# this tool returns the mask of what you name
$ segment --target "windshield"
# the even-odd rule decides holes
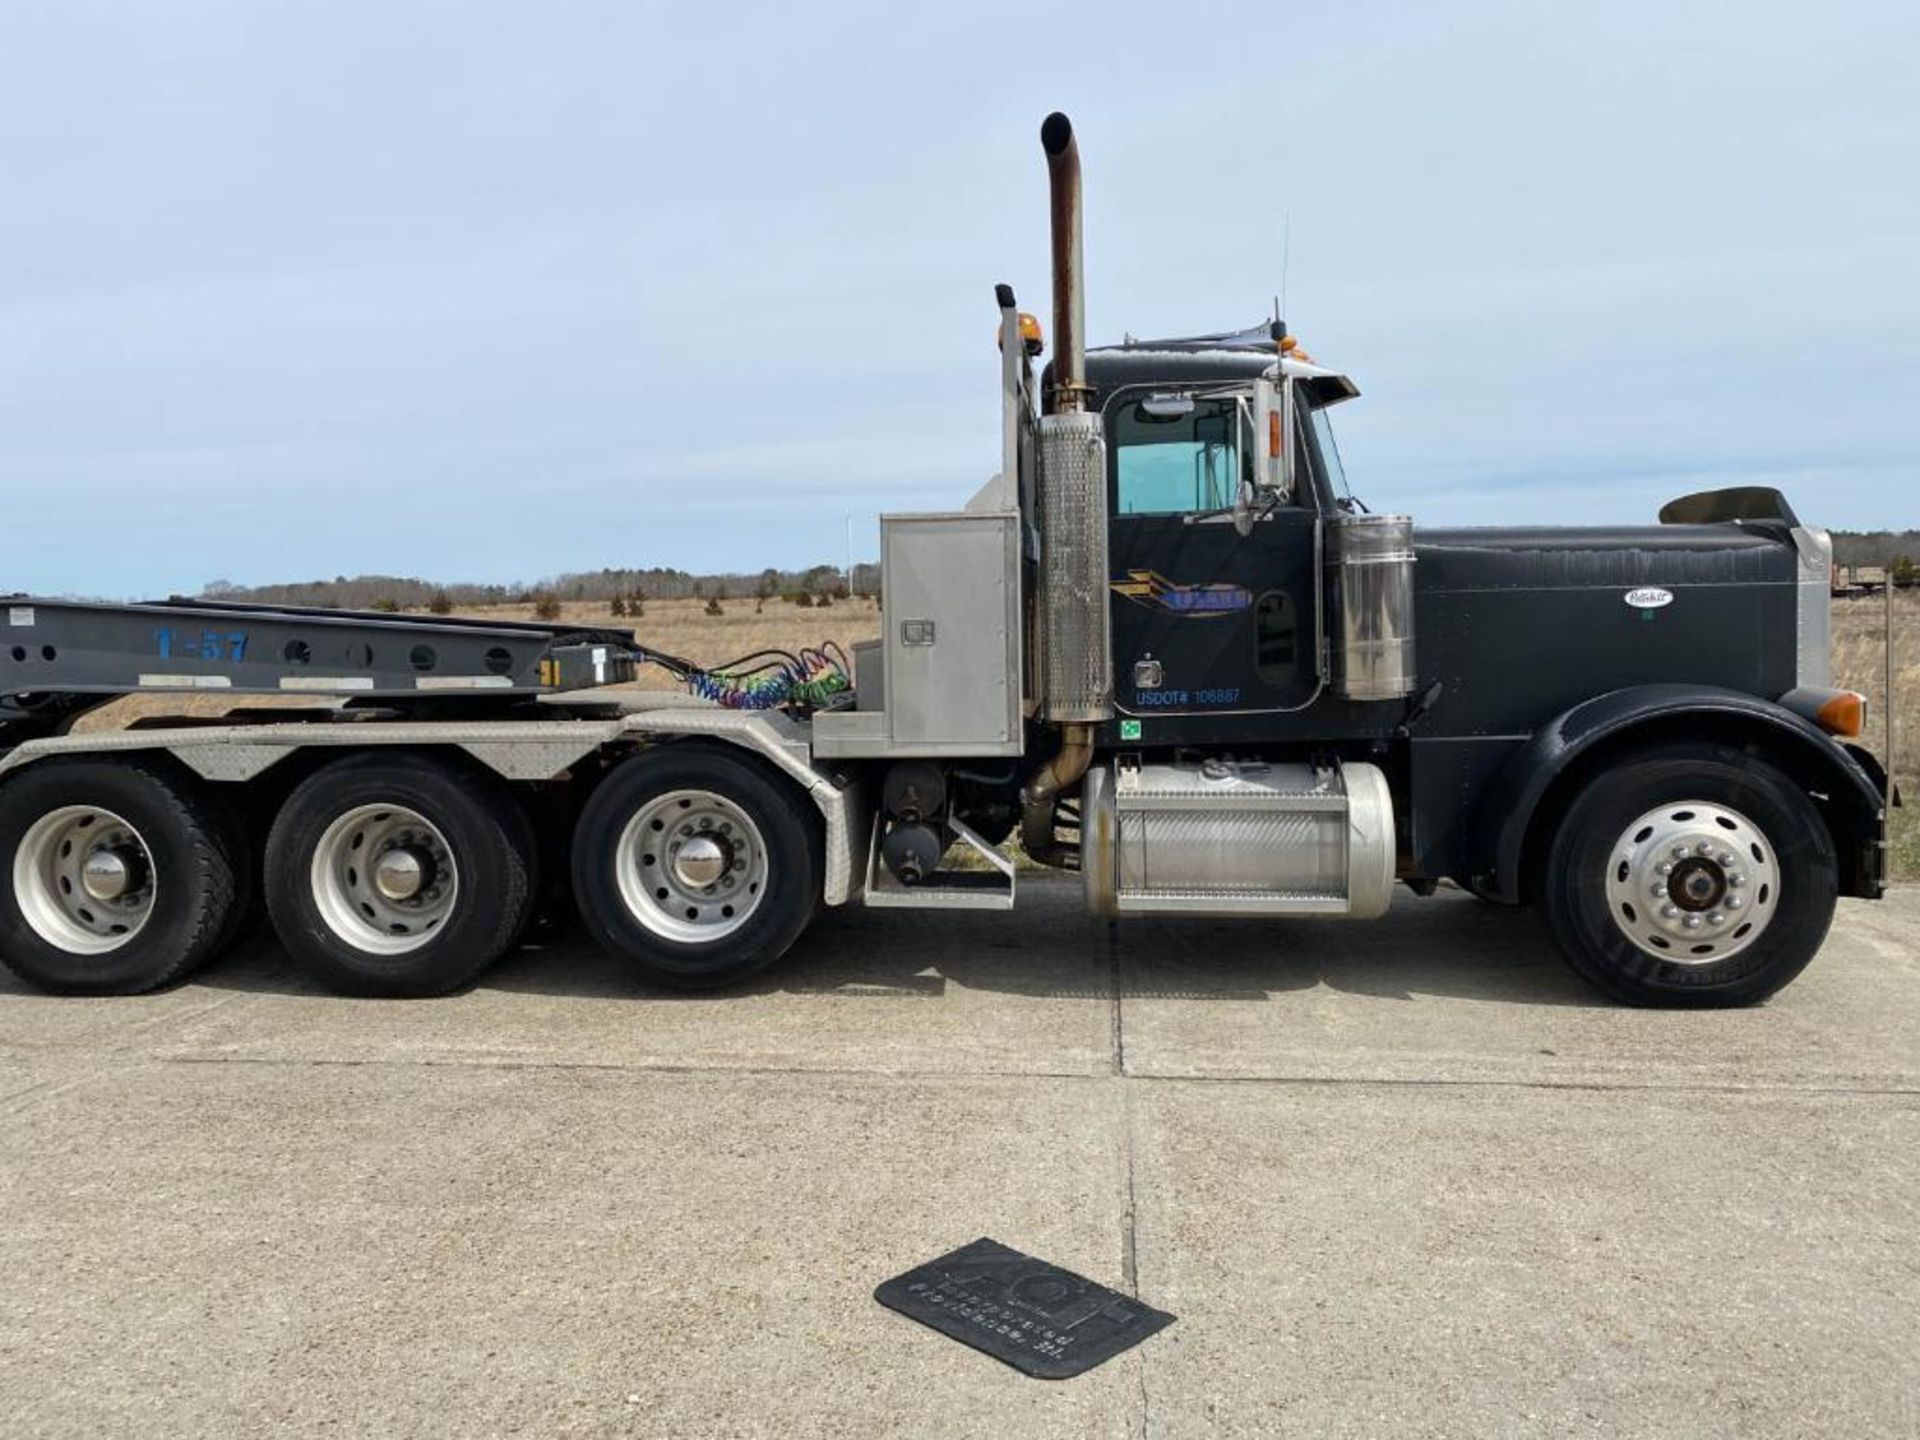
[[[1315,407],[1310,410],[1312,440],[1315,453],[1315,462],[1327,481],[1335,500],[1343,504],[1343,508],[1352,509],[1356,504],[1346,477],[1327,409],[1323,407]]]

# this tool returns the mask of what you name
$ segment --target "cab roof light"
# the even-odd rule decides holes
[[[1018,312],[1017,324],[1025,352],[1030,357],[1038,357],[1044,348],[1044,335],[1039,321],[1033,314],[1026,312]],[[996,344],[999,345],[999,333],[996,331]]]

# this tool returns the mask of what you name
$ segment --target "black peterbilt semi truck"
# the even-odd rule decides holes
[[[1307,357],[1278,321],[1246,331],[1084,350],[1079,155],[1070,123],[1057,113],[1043,124],[1053,217],[1053,356],[1036,377],[1042,331],[1000,286],[1001,439],[999,473],[959,510],[882,517],[882,637],[854,653],[784,652],[701,670],[624,629],[510,624],[177,600],[125,606],[13,597],[0,647],[0,959],[32,984],[70,993],[134,992],[172,981],[228,946],[263,902],[286,949],[330,986],[360,994],[433,994],[465,984],[516,942],[544,895],[569,894],[592,933],[648,979],[684,987],[724,985],[780,958],[823,905],[1009,909],[1020,858],[1077,874],[1096,914],[1372,918],[1449,880],[1494,903],[1538,905],[1572,967],[1621,1001],[1681,1005],[1748,1004],[1791,980],[1821,947],[1837,897],[1883,893],[1885,774],[1857,738],[1863,703],[1828,675],[1830,542],[1770,489],[1721,490],[1674,500],[1652,526],[1441,530],[1370,512],[1348,491],[1330,418],[1356,385]],[[105,700],[149,696],[141,724],[106,732],[77,723]],[[217,722],[168,712],[165,696],[234,697]],[[666,666],[688,694],[625,687],[647,664]]]

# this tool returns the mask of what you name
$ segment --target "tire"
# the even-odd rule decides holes
[[[823,886],[819,816],[808,797],[747,755],[696,742],[677,742],[644,751],[616,768],[588,800],[576,827],[572,849],[575,899],[590,930],[606,948],[625,959],[646,979],[673,989],[707,989],[735,983],[781,958],[813,918]],[[699,852],[681,857],[672,847]]]
[[[1690,742],[1650,749],[1597,776],[1576,797],[1553,837],[1541,890],[1550,931],[1570,966],[1602,992],[1627,1004],[1682,1008],[1739,1007],[1760,1001],[1797,977],[1818,951],[1830,926],[1838,891],[1837,862],[1828,828],[1806,794],[1792,779],[1765,761],[1726,746]]]
[[[329,763],[302,782],[287,799],[269,833],[263,865],[268,911],[284,948],[321,984],[340,993],[384,997],[421,997],[443,994],[468,984],[515,943],[529,918],[534,892],[535,849],[530,824],[504,784],[480,767],[429,756],[370,752]]]
[[[262,837],[249,808],[237,802],[237,796],[244,795],[244,787],[214,785],[208,792],[231,839],[230,853],[236,877],[234,902],[208,957],[215,960],[237,948],[257,933],[266,921],[266,901],[260,881]]]
[[[244,846],[228,812],[205,787],[152,759],[133,756],[113,761],[52,759],[28,766],[0,784],[0,959],[26,982],[52,993],[80,995],[134,994],[171,983],[211,957],[233,935],[240,893],[251,879]],[[124,888],[109,897],[103,888],[116,880]]]

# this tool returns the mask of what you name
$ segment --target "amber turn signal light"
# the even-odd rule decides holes
[[[1856,692],[1843,690],[1836,692],[1820,706],[1813,718],[1818,726],[1830,734],[1846,738],[1857,738],[1864,732],[1866,713],[1866,701],[1864,696]]]

